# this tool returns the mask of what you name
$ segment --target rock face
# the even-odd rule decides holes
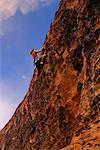
[[[35,73],[32,78],[29,89],[24,99],[20,105],[19,105],[11,119],[8,123],[0,133],[0,149],[3,150],[65,150],[100,150],[100,145],[99,106],[99,83],[100,81],[99,76],[100,72],[99,67],[99,35],[100,31],[99,16],[100,0],[61,0],[59,7],[55,15],[55,18],[51,25],[50,29],[46,37],[44,44],[45,47],[48,43],[46,62],[42,69],[38,78]]]

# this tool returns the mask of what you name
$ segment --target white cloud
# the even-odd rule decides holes
[[[25,75],[22,75],[21,77],[24,84],[28,84],[30,80],[30,78]]]
[[[40,7],[42,3],[49,3],[52,1],[50,0],[12,0],[14,1],[8,0],[0,0],[0,20],[4,20],[10,17],[11,16],[15,15],[16,11],[19,9],[23,14],[27,14],[28,12],[36,10],[39,6]]]
[[[26,80],[28,78],[24,75],[23,75],[20,77],[24,80]]]
[[[23,15],[25,15],[31,11],[34,11],[40,7],[48,4],[53,0],[0,0],[0,36],[4,35],[6,31],[7,33],[8,29],[5,28],[5,26],[6,20],[10,18],[10,17],[15,15],[17,10],[20,10],[21,11]]]
[[[20,11],[24,14],[27,14],[28,12],[36,10],[39,6],[39,0],[35,1],[37,0],[21,0],[20,3],[19,7]]]

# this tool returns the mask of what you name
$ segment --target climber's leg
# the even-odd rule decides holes
[[[38,60],[36,63],[36,67],[38,71],[38,75],[40,75],[40,71],[43,66],[43,63],[41,63],[41,60]]]

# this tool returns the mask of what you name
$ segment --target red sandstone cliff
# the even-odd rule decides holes
[[[0,150],[61,150],[100,150],[100,142],[99,109],[99,84],[100,80],[99,75],[99,35],[100,31],[99,16],[99,11],[100,5],[99,0],[61,0],[59,7],[55,15],[55,18],[51,25],[50,29],[46,37],[44,44],[48,43],[53,50],[56,46],[56,51],[60,57],[56,60],[53,55],[53,53],[51,57],[51,52],[48,48],[46,62],[38,78],[34,74],[31,81],[29,89],[24,99],[20,105],[19,105],[10,121],[8,123],[0,133]]]

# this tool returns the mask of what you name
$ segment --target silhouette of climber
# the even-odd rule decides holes
[[[40,73],[40,71],[43,66],[45,62],[46,55],[46,51],[43,47],[38,51],[36,51],[33,47],[30,51],[30,55],[31,54],[34,60],[34,64],[35,64],[38,71],[38,76]]]

